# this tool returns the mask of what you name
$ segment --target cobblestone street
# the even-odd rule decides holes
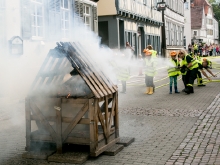
[[[145,90],[144,80],[134,76],[128,83],[126,94],[119,94],[120,128],[120,137],[135,137],[135,142],[125,148],[115,156],[100,155],[98,158],[91,158],[83,164],[85,165],[127,165],[131,164],[136,165],[200,165],[220,165],[220,86],[219,82],[211,82],[206,84],[206,87],[197,87],[195,84],[195,94],[186,95],[182,92],[179,94],[169,94],[169,86],[161,86],[168,83],[168,79],[156,82],[156,92],[150,96],[144,94]],[[41,160],[23,159],[21,155],[25,152],[25,120],[24,101],[21,100],[10,105],[4,102],[4,106],[0,106],[0,164],[5,165],[44,165],[48,164],[55,165],[59,165],[62,163],[54,163]],[[155,81],[159,80],[168,75],[165,70],[161,76],[155,78]],[[179,92],[183,89],[182,81],[180,80],[178,83]],[[219,75],[212,80],[220,80]],[[216,69],[211,70],[215,73],[220,71]],[[140,79],[140,82],[131,83],[136,80]],[[68,165],[66,162],[61,165]]]

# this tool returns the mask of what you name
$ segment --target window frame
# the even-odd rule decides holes
[[[38,2],[38,0],[31,0],[31,6],[32,10],[31,17],[31,38],[34,40],[41,40],[43,39],[45,34],[44,29],[44,9],[43,0],[39,0],[42,2]],[[41,11],[42,15],[36,15],[38,9],[36,8],[39,6],[41,7]],[[40,17],[42,20],[42,25],[39,25],[38,19],[36,18]],[[37,30],[41,28],[42,30],[42,35],[39,35],[39,30]]]
[[[65,8],[64,2],[65,0],[61,0],[60,6],[61,14],[61,29],[62,33],[61,35],[62,39],[68,38],[70,30],[70,5],[68,0],[66,0],[67,2],[68,8]],[[68,12],[68,19],[66,19],[66,15]],[[68,21],[68,26],[66,25],[67,23]]]

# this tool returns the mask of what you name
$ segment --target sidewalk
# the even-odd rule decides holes
[[[220,84],[216,82],[208,83],[206,87],[195,87],[195,93],[188,95],[181,92],[180,94],[169,94],[168,86],[157,88],[155,93],[151,96],[144,94],[146,85],[128,86],[127,94],[119,94],[120,129],[120,137],[135,137],[135,142],[125,148],[115,156],[111,156],[101,155],[95,159],[90,159],[83,165],[127,165],[131,164],[136,165],[167,165],[174,164],[181,165],[185,164],[198,165],[220,165],[220,137],[219,133],[220,129]],[[9,114],[11,118],[4,120],[0,120],[0,165],[27,165],[31,164],[36,165],[44,165],[48,164],[53,165],[61,165],[60,163],[50,163],[42,160],[22,159],[20,155],[24,152],[25,142],[25,135],[24,102],[19,102],[5,108],[1,108],[1,116],[3,112]],[[183,88],[182,82],[178,82],[179,91]],[[162,82],[167,83],[168,79]],[[216,72],[216,70],[211,70]],[[215,79],[220,79],[219,77]],[[66,163],[61,164],[66,165]]]

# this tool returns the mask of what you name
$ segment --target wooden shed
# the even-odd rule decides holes
[[[49,52],[36,77],[32,85],[30,92],[25,101],[26,121],[26,150],[30,151],[32,142],[47,142],[56,143],[57,153],[62,153],[64,143],[65,144],[71,144],[88,145],[90,149],[90,156],[97,156],[119,141],[119,127],[118,104],[118,91],[117,86],[113,84],[111,80],[104,74],[94,61],[89,57],[92,55],[85,51],[83,44],[77,43],[67,43],[57,43],[57,47]]]

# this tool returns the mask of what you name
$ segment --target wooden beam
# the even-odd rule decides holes
[[[88,103],[86,103],[78,113],[73,119],[72,122],[71,122],[63,133],[63,138],[62,136],[63,140],[62,138],[63,142],[64,142],[68,136],[80,120],[84,115],[88,109],[89,107]]]
[[[31,99],[27,98],[25,100],[25,110],[26,124],[26,150],[29,151],[30,151],[30,145],[31,143],[30,144],[31,140],[30,142],[31,134],[31,120],[30,115],[31,117],[30,108],[30,100]]]
[[[108,97],[105,97],[105,104],[104,102],[105,106],[105,122],[107,134],[106,135],[107,137],[106,142],[109,143],[109,134],[110,134],[109,130],[109,126],[108,119],[109,121],[108,110],[108,105],[109,105],[108,101]]]
[[[115,107],[115,114],[114,118],[115,128],[116,133],[115,134],[117,139],[119,136],[119,118],[118,103],[118,92],[117,92],[114,94],[116,99],[115,102],[116,100]]]
[[[36,115],[40,118],[41,122],[45,128],[50,134],[54,142],[56,142],[57,139],[56,134],[56,133],[52,127],[49,123],[45,118],[38,107],[33,101],[34,100],[31,100],[32,104],[30,105],[32,105],[32,109]]]
[[[99,119],[100,122],[104,133],[105,139],[107,139],[107,132],[105,124],[103,115],[102,115],[100,107],[98,105],[97,110],[99,111],[97,111]]]
[[[90,126],[90,132],[89,130],[90,136],[90,152],[95,152],[96,148],[96,143],[94,143],[98,140],[94,139],[97,137],[95,136],[96,130],[96,123],[94,114],[95,112],[95,101],[94,99],[90,99],[89,102],[89,110]]]
[[[63,101],[59,98],[58,100],[57,98],[57,103],[56,108],[57,106],[56,113],[56,128],[57,138],[56,145],[57,149],[57,153],[60,154],[62,153],[62,110],[61,103],[62,105],[61,101]]]

